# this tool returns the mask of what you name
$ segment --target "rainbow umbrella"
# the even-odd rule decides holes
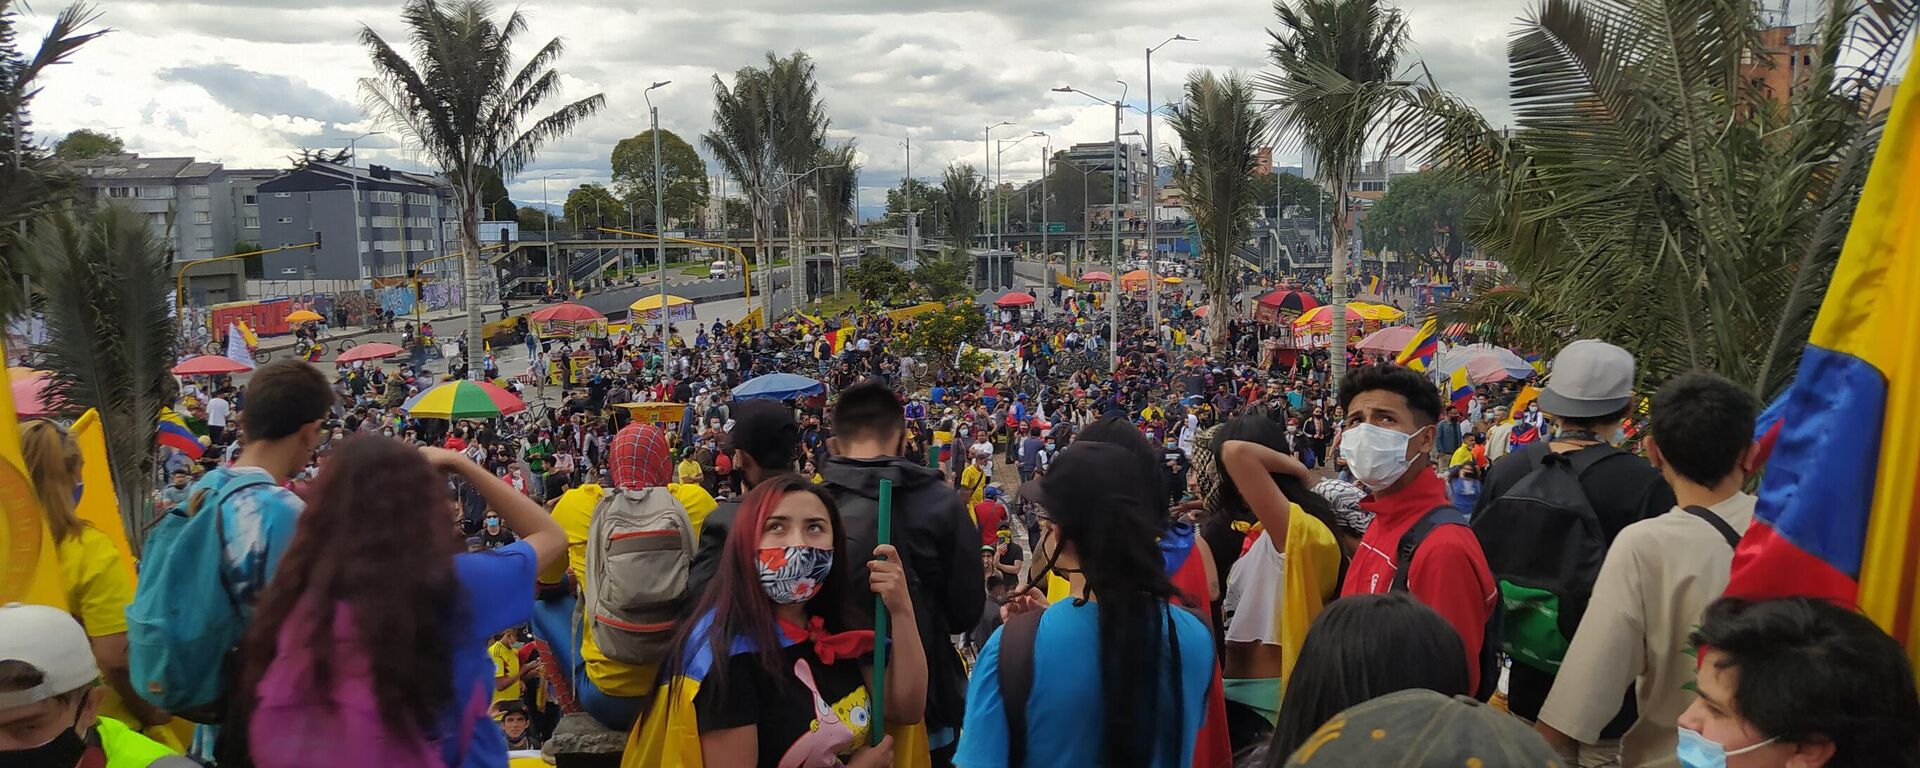
[[[467,380],[460,380],[439,385],[418,394],[403,404],[403,408],[409,415],[419,418],[465,419],[470,418],[493,418],[526,410],[526,404],[517,396],[489,383]]]

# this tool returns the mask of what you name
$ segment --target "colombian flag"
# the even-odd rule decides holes
[[[258,347],[259,342],[256,334],[244,320],[236,320],[235,324],[243,339],[247,347],[250,349]]]
[[[852,337],[855,331],[854,327],[848,326],[835,330],[831,336],[831,345],[833,355],[839,355],[844,351],[847,343]]]
[[[686,669],[656,689],[648,710],[629,733],[621,764],[622,768],[705,768],[694,701],[704,680],[715,662],[704,640],[704,628],[696,627],[693,643],[699,649],[686,663]],[[931,762],[925,724],[897,725],[888,720],[885,732],[893,737],[893,768],[930,768]],[[735,638],[729,649],[732,655],[752,651],[752,643],[744,638]],[[779,635],[783,646],[798,642],[783,630]],[[703,626],[711,623],[711,615],[700,619]],[[857,733],[858,742],[866,741],[865,733]],[[870,716],[861,719],[870,722]]]
[[[1438,350],[1437,327],[1437,319],[1429,316],[1396,359],[1395,363],[1423,373],[1429,369]]]
[[[199,436],[192,432],[184,420],[170,408],[163,408],[158,422],[158,444],[174,448],[187,455],[188,459],[197,459],[202,455],[204,448],[200,442]]]
[[[1449,388],[1449,399],[1451,403],[1462,411],[1466,411],[1475,390],[1469,382],[1466,367],[1462,366],[1451,373]]]
[[[1375,295],[1379,295],[1379,288],[1381,281],[1380,276],[1376,275],[1370,279],[1367,290],[1367,293]]]
[[[1727,595],[1752,597],[1811,594],[1856,607],[1902,644],[1916,661],[1915,614],[1920,611],[1920,521],[1916,521],[1916,477],[1920,475],[1920,324],[1920,229],[1920,117],[1913,88],[1899,92],[1842,252],[1784,405],[1777,441],[1759,491],[1755,519],[1735,555]],[[1909,76],[1920,75],[1920,67],[1910,64]]]

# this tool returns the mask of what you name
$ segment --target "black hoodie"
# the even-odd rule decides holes
[[[879,480],[893,480],[893,543],[905,563],[914,611],[927,660],[929,685],[926,721],[930,730],[960,726],[965,710],[966,670],[948,636],[970,630],[979,620],[985,600],[984,581],[979,552],[979,533],[955,489],[939,480],[937,471],[896,457],[861,459],[831,457],[819,471],[837,503],[846,532],[848,551],[863,563],[877,545]],[[857,601],[858,615],[870,624],[875,602],[870,599]]]

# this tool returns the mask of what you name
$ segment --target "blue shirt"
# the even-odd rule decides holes
[[[933,386],[929,392],[929,401],[934,404],[942,404],[944,401],[945,387],[941,386]]]
[[[1098,602],[1077,605],[1071,600],[1052,605],[1043,614],[1035,640],[1032,684],[1027,707],[1027,766],[1090,766],[1103,764],[1103,701],[1098,653],[1086,652],[1098,648]],[[954,763],[969,768],[997,768],[1008,765],[1008,732],[998,673],[1001,631],[997,629],[977,658],[969,686],[966,714]],[[1204,699],[1213,674],[1214,653],[1211,633],[1197,617],[1182,608],[1169,611],[1175,623],[1180,655],[1181,688],[1177,708],[1166,691],[1157,710],[1165,715],[1178,711],[1181,722],[1178,762],[1155,762],[1156,768],[1180,768],[1190,765],[1194,743],[1205,711]],[[1163,652],[1163,665],[1171,654],[1170,647]]]
[[[209,501],[230,486],[246,483],[260,483],[234,491],[226,497],[220,509],[224,540],[224,565],[243,619],[250,620],[255,601],[275,572],[295,533],[299,514],[304,510],[304,502],[296,495],[278,485],[265,469],[246,466],[225,466],[211,470],[191,487],[188,496],[205,489]]]
[[[531,545],[522,540],[501,548],[455,555],[454,565],[465,603],[465,620],[452,640],[452,669],[455,695],[454,705],[443,720],[442,732],[454,736],[446,741],[446,762],[457,768],[507,768],[505,736],[487,711],[494,689],[494,666],[488,651],[490,638],[505,629],[531,621],[537,560]],[[464,728],[465,744],[459,741]]]

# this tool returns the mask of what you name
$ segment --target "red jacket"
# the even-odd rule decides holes
[[[1487,622],[1497,604],[1498,591],[1479,544],[1470,528],[1449,524],[1433,530],[1415,553],[1407,586],[1415,598],[1441,615],[1460,635],[1465,648],[1469,686],[1478,685],[1481,647]],[[1388,592],[1395,576],[1398,545],[1403,534],[1431,509],[1449,504],[1444,483],[1425,466],[1408,470],[1419,474],[1408,486],[1389,496],[1369,496],[1360,506],[1376,515],[1354,555],[1341,590],[1341,596]]]

